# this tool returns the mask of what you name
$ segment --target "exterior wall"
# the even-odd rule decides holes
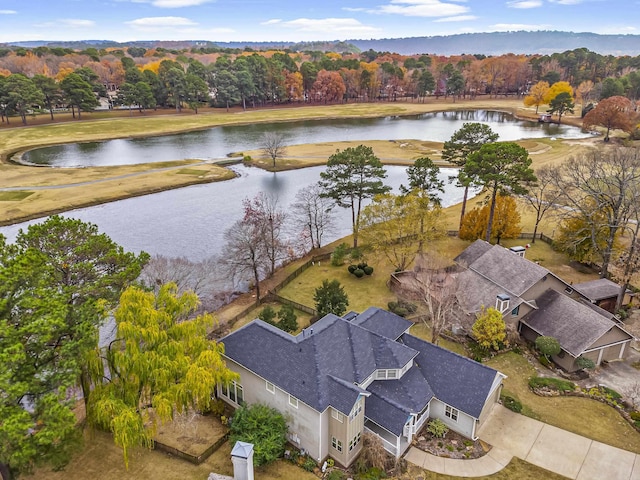
[[[612,329],[604,335],[602,336],[587,349],[588,350],[599,347],[608,345],[622,341],[626,340],[630,340],[629,335],[624,332],[620,329],[614,326],[612,322]]]
[[[617,360],[621,358],[621,352],[623,354],[622,358],[626,358],[627,354],[629,350],[629,344],[617,344],[619,345],[614,345],[604,348],[602,359],[604,361],[610,361]],[[622,349],[624,346],[624,352]]]
[[[249,404],[258,403],[269,405],[282,413],[287,420],[291,443],[306,450],[310,456],[319,462],[326,456],[327,449],[326,445],[327,429],[322,429],[322,414],[301,401],[298,401],[298,408],[289,405],[289,394],[275,386],[274,393],[267,392],[265,380],[231,360],[225,357],[227,367],[240,375],[240,379],[237,383],[243,386],[245,402]],[[235,407],[238,407],[223,396],[219,397]]]
[[[478,420],[478,424],[476,428],[476,432],[477,434],[477,429],[481,427],[494,406],[499,400],[503,385],[502,386],[502,382],[499,387],[495,389],[495,391],[490,395],[485,404],[482,410]]]
[[[580,297],[574,290],[571,294],[566,293],[567,284],[549,273],[545,278],[547,280],[542,280],[534,285],[522,295],[522,298],[529,300],[535,300],[541,296],[546,290],[551,289],[566,294],[572,298],[576,299]]]
[[[472,438],[476,419],[459,410],[458,412],[458,419],[455,421],[445,415],[445,410],[446,404],[443,402],[434,398],[430,403],[430,416],[441,420],[451,429],[468,438]]]
[[[362,436],[364,432],[365,408],[365,398],[361,396],[356,404],[359,402],[361,407],[359,412],[352,420],[347,416],[345,420],[347,423],[347,440],[345,445],[346,457],[346,462],[345,467],[351,464],[359,454],[362,447]],[[359,440],[358,441],[350,452],[349,450],[349,442],[353,440],[354,438]]]
[[[342,422],[332,417],[332,410],[331,406],[327,411],[328,421],[328,438],[329,444],[328,455],[332,457],[339,465],[347,466],[348,462],[348,458],[347,454],[348,448],[348,433],[349,419],[348,415],[342,415]],[[342,453],[332,446],[332,438],[336,438],[336,440],[341,442],[342,448]]]
[[[574,372],[572,371],[578,370],[578,366],[576,364],[576,359],[565,351],[561,351],[559,355],[553,356],[551,357],[552,361],[565,370],[569,372]],[[593,362],[597,362],[597,355]],[[587,354],[583,356],[588,356]]]

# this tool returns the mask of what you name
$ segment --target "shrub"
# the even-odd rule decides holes
[[[561,350],[560,342],[555,338],[550,336],[539,336],[535,341],[535,345],[539,352],[548,357],[546,358],[559,354]]]
[[[503,400],[503,405],[510,410],[515,412],[517,413],[521,413],[522,409],[522,403],[510,396],[505,395],[502,400]]]
[[[312,472],[318,466],[316,462],[310,457],[306,457],[302,465],[302,468],[307,471]]]
[[[351,274],[355,273],[354,272],[358,267],[355,265],[352,264],[348,266],[348,272]]]
[[[580,356],[576,361],[576,365],[581,369],[594,369],[595,367],[595,362],[592,360],[586,357]]]
[[[279,322],[278,322],[277,326],[282,330],[290,333],[295,331],[298,329],[297,316],[295,315],[293,307],[288,304],[284,304],[278,313]]]
[[[282,414],[273,408],[259,404],[253,404],[249,406],[243,405],[236,410],[231,424],[229,440],[232,445],[238,440],[254,444],[254,465],[259,466],[267,464],[281,457],[285,451],[287,428],[286,422]]]
[[[344,261],[348,251],[349,246],[345,243],[341,243],[336,247],[334,251],[331,255],[331,266],[340,266],[344,264]]]
[[[434,419],[428,423],[427,430],[430,434],[437,438],[442,438],[448,433],[449,429],[440,419]]]
[[[529,380],[529,386],[533,389],[546,387],[555,390],[563,392],[567,392],[575,390],[576,386],[574,383],[569,381],[555,378],[543,377],[531,377]]]
[[[223,415],[225,411],[225,402],[220,399],[217,399],[211,403],[210,411],[214,416],[219,417]]]
[[[495,350],[499,350],[506,338],[506,326],[501,313],[492,307],[482,309],[472,327],[472,331],[475,338],[478,343],[487,349],[491,348]]]
[[[605,386],[601,386],[601,388],[605,395],[610,397],[615,400],[618,400],[622,398],[622,395],[616,391],[612,389]]]
[[[275,325],[276,312],[275,311],[271,306],[267,306],[258,314],[258,318],[269,324]]]
[[[342,471],[338,470],[332,470],[325,479],[330,480],[342,480],[345,478],[345,474]]]
[[[365,262],[361,262],[357,264],[357,268],[365,270],[364,269],[366,266],[367,268],[367,263]]]
[[[403,300],[399,300],[396,302],[389,302],[387,306],[389,311],[397,315],[404,317],[417,311],[417,306],[414,304]]]
[[[640,411],[633,411],[635,412],[631,412],[630,415],[631,419],[635,421],[640,421]]]
[[[373,271],[374,271],[373,267],[369,266],[365,266],[363,270],[366,275],[372,275]]]
[[[352,273],[358,278],[362,278],[365,274],[363,270],[359,268],[358,268]]]
[[[540,355],[538,358],[539,362],[544,366],[546,367],[550,367],[552,364],[548,357],[547,357],[544,355]]]

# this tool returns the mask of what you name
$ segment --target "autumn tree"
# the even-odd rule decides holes
[[[285,155],[287,150],[286,139],[283,134],[276,132],[265,132],[262,137],[262,151],[264,155],[272,159],[274,170],[275,168],[277,159]]]
[[[465,123],[460,129],[455,132],[449,140],[444,143],[442,154],[442,159],[463,168],[470,155],[478,150],[485,144],[497,141],[498,136],[488,125],[479,123]],[[465,213],[468,194],[468,190],[471,185],[470,179],[459,174],[457,179],[464,187],[464,191],[460,221],[461,226]]]
[[[485,237],[486,242],[491,241],[496,205],[496,199],[499,194],[512,195],[510,194],[521,195],[527,193],[526,184],[537,180],[530,166],[532,161],[526,149],[512,142],[487,143],[469,156],[462,170],[461,175],[466,182],[481,185],[488,191],[489,201],[489,215]]]
[[[320,186],[316,183],[303,188],[297,192],[294,204],[292,206],[291,211],[295,219],[297,224],[303,226],[303,231],[301,237],[305,243],[309,242],[311,249],[320,248],[323,244],[323,239],[324,235],[331,232],[334,226],[333,211],[335,204],[333,200],[322,195],[323,191]]]
[[[397,271],[403,271],[412,263],[421,246],[425,242],[441,237],[444,233],[441,217],[441,209],[437,206],[430,206],[422,202],[416,191],[412,193],[398,196],[389,194],[383,194],[375,196],[372,203],[363,209],[361,224],[361,235],[363,242],[375,252],[384,255]]]
[[[484,308],[478,314],[477,318],[472,327],[473,335],[479,345],[487,349],[499,350],[506,338],[506,326],[501,312],[492,307]]]
[[[353,238],[353,244],[354,248],[358,246],[358,235],[360,227],[360,219],[363,201],[371,198],[377,194],[381,194],[390,191],[391,187],[384,185],[383,180],[386,176],[386,171],[371,147],[360,145],[356,147],[350,147],[342,151],[338,151],[329,158],[326,170],[320,173],[321,179],[318,184],[323,191],[323,196],[334,200],[337,205],[351,210]]]
[[[175,414],[191,409],[202,411],[209,409],[217,384],[233,381],[238,375],[227,369],[222,356],[224,346],[206,338],[207,331],[213,324],[213,318],[206,314],[192,317],[192,313],[197,309],[198,299],[195,294],[187,292],[178,295],[176,284],[166,284],[155,293],[131,286],[123,293],[114,315],[117,326],[117,337],[105,349],[97,349],[89,360],[94,384],[87,410],[87,418],[90,424],[113,433],[114,441],[123,451],[125,465],[128,465],[129,451],[134,447],[141,446],[152,448],[157,423],[171,421]]]
[[[546,111],[553,115],[555,112],[558,116],[558,123],[561,123],[562,116],[566,113],[574,113],[574,103],[571,94],[565,92],[561,92],[552,99],[549,103],[550,108]]]
[[[538,114],[538,110],[539,106],[545,104],[545,100],[547,96],[549,89],[549,84],[544,81],[540,81],[534,85],[530,88],[529,93],[524,99],[524,105],[528,107],[535,106],[536,108],[536,114]]]
[[[615,257],[617,240],[620,230],[626,228],[630,221],[639,221],[637,205],[640,201],[640,155],[637,148],[628,148],[619,147],[605,150],[599,149],[590,150],[580,158],[571,158],[563,164],[556,188],[563,193],[559,202],[567,208],[558,210],[566,226],[568,244],[581,245],[591,250],[601,263],[601,277],[607,278],[610,263]]]
[[[554,83],[550,86],[544,99],[544,104],[551,105],[551,103],[559,94],[564,93],[568,94],[573,102],[573,89],[569,83],[565,81],[559,81]]]
[[[595,108],[589,111],[585,116],[583,122],[583,128],[588,129],[598,126],[606,128],[606,132],[604,141],[609,142],[609,134],[611,129],[619,129],[629,134],[635,128],[637,115],[635,106],[630,100],[625,97],[619,96],[612,96],[600,101]]]
[[[320,101],[325,103],[341,101],[343,99],[346,89],[344,82],[339,72],[333,71],[320,70],[312,87],[311,94],[312,98],[316,101]]]
[[[344,314],[349,304],[348,297],[343,287],[337,279],[330,281],[324,279],[321,286],[315,289],[314,296],[315,307],[318,317],[321,318],[331,313],[340,316]]]
[[[518,238],[522,231],[521,223],[521,216],[517,208],[517,202],[512,196],[497,195],[496,200],[495,213],[493,225],[491,233],[491,239],[500,244],[501,239]],[[462,227],[459,233],[459,237],[464,240],[474,241],[485,236],[489,219],[490,211],[489,205],[484,205],[483,207],[474,209],[468,212],[463,221]]]

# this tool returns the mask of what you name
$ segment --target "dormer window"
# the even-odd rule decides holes
[[[508,295],[504,294],[498,294],[496,300],[496,310],[501,311],[499,312],[503,313],[509,309],[509,306],[510,298]]]

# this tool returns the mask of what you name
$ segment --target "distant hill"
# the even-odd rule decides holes
[[[634,56],[640,55],[640,35],[603,35],[592,33],[579,33],[555,31],[471,33],[443,36],[433,36],[387,39],[352,40],[330,42],[326,41],[296,43],[292,42],[218,42],[193,40],[177,41],[162,41],[158,40],[140,41],[122,43],[106,40],[66,41],[34,41],[7,43],[10,45],[31,48],[42,46],[79,49],[135,46],[147,48],[162,47],[169,49],[180,49],[196,47],[246,48],[261,49],[281,49],[288,48],[295,51],[312,50],[346,52],[354,52],[370,50],[385,51],[406,55],[421,54],[456,55],[465,53],[470,54],[499,55],[508,53],[521,54],[547,54],[580,48],[584,48],[603,55]]]

